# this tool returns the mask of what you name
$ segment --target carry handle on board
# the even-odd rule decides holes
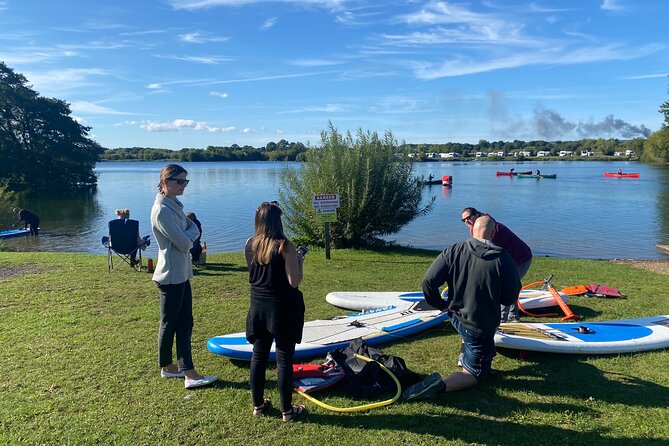
[[[573,313],[569,307],[561,298],[557,290],[550,282],[553,277],[552,273],[544,282],[546,286],[552,295],[554,299],[565,315],[561,320],[562,322],[569,321],[580,320],[581,316]]]

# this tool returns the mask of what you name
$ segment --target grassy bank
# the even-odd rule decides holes
[[[432,402],[400,403],[363,413],[338,414],[307,405],[310,412],[303,423],[282,424],[277,416],[261,419],[252,418],[247,366],[209,353],[204,344],[213,335],[243,330],[248,301],[247,275],[242,253],[209,255],[209,265],[193,278],[195,323],[193,342],[195,364],[202,373],[218,374],[222,381],[210,387],[186,392],[181,381],[160,379],[157,366],[158,295],[148,273],[136,273],[125,267],[109,276],[104,256],[66,253],[0,253],[0,353],[5,374],[0,386],[0,444],[107,444],[130,445],[177,444],[192,445],[249,444],[461,444],[538,445],[549,444],[666,445],[669,440],[669,350],[635,354],[605,356],[531,355],[521,362],[513,352],[504,352],[495,359],[496,376],[470,391],[446,395]],[[327,262],[322,251],[313,250],[306,259],[303,289],[307,308],[307,320],[344,314],[324,301],[325,293],[334,290],[419,290],[422,277],[436,253],[416,250],[370,251],[335,251]],[[554,273],[557,287],[596,282],[620,288],[629,298],[614,300],[576,297],[571,308],[589,321],[669,314],[669,277],[603,261],[537,258],[526,278],[526,284]],[[419,373],[454,372],[460,340],[449,323],[421,335],[381,347],[384,352],[404,357],[408,366]],[[278,404],[275,369],[268,371],[268,396]],[[357,403],[335,393],[328,401],[336,405],[352,405]]]

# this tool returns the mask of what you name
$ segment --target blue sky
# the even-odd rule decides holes
[[[667,99],[669,64],[669,2],[620,0],[538,1],[486,1],[228,0],[145,0],[102,2],[87,0],[0,0],[0,60],[26,77],[40,94],[69,101],[75,118],[91,128],[91,136],[106,148],[141,146],[176,149],[230,144],[261,146],[280,139],[317,145],[329,120],[340,130],[392,131],[398,140],[413,143],[469,142],[522,139],[566,140],[587,137],[636,137],[658,129],[663,121],[657,107]]]

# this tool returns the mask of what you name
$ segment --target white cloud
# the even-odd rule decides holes
[[[443,2],[432,2],[425,5],[422,10],[404,15],[398,16],[397,20],[411,26],[426,26],[431,28],[427,31],[418,31],[405,34],[397,34],[389,33],[384,36],[388,43],[406,45],[444,44],[454,43],[487,44],[507,44],[529,46],[540,46],[545,39],[531,38],[523,34],[523,24],[516,23],[508,17],[492,13],[478,13],[459,5]]]
[[[332,59],[297,59],[299,60],[290,61],[286,62],[294,66],[307,67],[330,66],[339,65],[345,63],[344,61]]]
[[[272,17],[265,20],[265,21],[261,26],[261,30],[266,30],[271,28],[277,23],[277,19],[276,17]]]
[[[326,104],[322,106],[313,106],[305,107],[298,109],[276,113],[280,115],[283,114],[301,113],[306,112],[312,113],[314,112],[337,113],[346,111],[345,107],[339,104]]]
[[[193,84],[202,86],[235,83],[254,82],[270,80],[287,79],[305,77],[336,73],[333,71],[323,71],[325,72],[302,73],[291,74],[285,75],[275,75],[265,76],[250,78],[245,78],[225,80],[215,81],[204,81]]]
[[[185,61],[189,62],[193,62],[205,64],[218,64],[222,62],[227,62],[234,61],[234,59],[230,58],[215,56],[181,56],[171,55],[169,56],[155,56],[157,57]]]
[[[228,127],[222,128],[211,126],[205,122],[186,119],[176,119],[172,121],[160,123],[160,122],[147,121],[140,126],[141,128],[150,132],[163,132],[178,131],[184,129],[192,129],[198,131],[203,131],[212,133],[217,132],[228,132],[233,131],[236,127]]]
[[[114,127],[131,126],[137,125],[137,121],[131,120],[133,121],[130,121],[126,120],[126,121],[115,123],[113,125]]]
[[[208,36],[198,32],[191,33],[181,34],[177,36],[178,40],[189,43],[201,44],[211,42],[221,42],[228,41],[231,37],[221,36]]]
[[[250,128],[244,128],[242,131],[242,133],[249,134],[249,133],[253,133],[253,130]]]
[[[626,7],[619,4],[617,0],[604,0],[601,6],[600,7],[602,10],[615,12],[622,11],[626,10],[627,8]]]
[[[215,7],[237,7],[256,4],[273,2],[278,3],[286,3],[298,5],[313,6],[319,6],[332,9],[338,9],[344,5],[346,0],[171,0],[170,3],[175,9],[184,9],[191,10]]]
[[[98,68],[73,68],[71,69],[63,69],[51,70],[44,72],[27,72],[23,73],[36,90],[45,95],[58,95],[85,87],[90,86],[94,84],[93,78],[96,77],[110,75],[106,70]]]
[[[224,92],[210,91],[209,94],[210,96],[214,96],[224,98],[226,98],[230,95],[226,92]]]
[[[611,45],[600,47],[585,47],[574,50],[566,50],[562,48],[553,48],[549,50],[513,54],[509,56],[480,62],[473,60],[462,58],[448,60],[437,66],[430,63],[414,63],[414,72],[417,78],[426,80],[447,77],[453,77],[531,65],[563,65],[587,63],[614,60],[629,60],[642,57],[660,50],[664,47],[656,44],[651,44],[636,48],[634,52],[617,45]]]
[[[118,111],[107,107],[101,106],[97,104],[85,101],[75,101],[71,103],[71,108],[73,112],[80,113],[92,114],[109,115],[131,115],[136,113]]]
[[[664,78],[669,77],[669,72],[664,72],[666,73],[660,73],[650,74],[631,76],[620,77],[619,79],[624,80],[638,80],[643,79],[660,78]]]

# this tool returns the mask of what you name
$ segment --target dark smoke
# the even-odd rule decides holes
[[[560,114],[554,111],[539,106],[534,109],[534,127],[542,139],[549,140],[559,139],[563,135],[572,131],[577,125],[564,119]]]
[[[613,115],[608,115],[604,120],[599,123],[579,123],[577,131],[581,136],[586,136],[594,134],[599,135],[603,134],[608,135],[618,133],[624,138],[631,138],[639,136],[647,137],[652,132],[643,125],[637,127],[626,122],[620,119],[616,119]]]
[[[531,123],[518,115],[512,115],[507,111],[505,95],[498,91],[488,91],[488,97],[490,102],[489,113],[493,133],[498,136],[509,139],[531,139],[537,136],[547,141],[572,138],[577,135],[581,138],[615,137],[632,138],[641,136],[646,137],[652,132],[643,125],[636,126],[610,115],[606,116],[601,122],[587,121],[570,121],[554,110],[549,109],[541,105],[536,105]]]

